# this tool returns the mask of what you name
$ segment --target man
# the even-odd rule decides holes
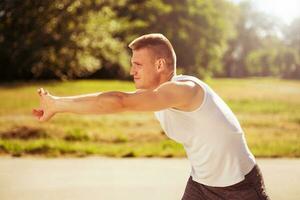
[[[131,68],[130,73],[134,78],[135,85],[138,90],[131,93],[115,91],[83,95],[79,96],[62,97],[52,96],[42,88],[37,91],[40,97],[41,107],[33,110],[33,114],[41,121],[47,121],[57,113],[66,112],[81,114],[99,114],[116,113],[126,111],[154,111],[156,116],[166,134],[172,139],[183,144],[192,167],[191,173],[182,200],[196,200],[221,199],[236,200],[240,199],[247,200],[255,200],[270,199],[266,195],[262,176],[253,156],[247,146],[242,129],[237,119],[230,109],[216,93],[207,85],[195,77],[183,75],[176,76],[176,57],[173,47],[166,37],[161,34],[147,34],[136,39],[128,45],[132,51]]]

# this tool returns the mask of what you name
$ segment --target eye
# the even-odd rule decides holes
[[[142,65],[137,63],[134,63],[133,66],[137,68],[141,68]]]

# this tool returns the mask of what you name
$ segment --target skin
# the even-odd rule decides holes
[[[45,122],[52,118],[55,114],[64,112],[80,114],[107,114],[128,111],[156,111],[169,108],[173,108],[183,111],[190,111],[194,110],[202,104],[204,95],[203,89],[198,85],[191,81],[183,81],[169,82],[174,75],[174,70],[167,66],[164,58],[156,58],[150,50],[146,48],[142,48],[137,50],[133,50],[131,61],[132,66],[130,72],[134,79],[135,86],[137,90],[133,92],[125,92],[115,91],[87,94],[76,96],[60,97],[52,95],[47,91],[40,87],[37,91],[40,99],[40,107],[32,110],[32,114],[41,122]]]

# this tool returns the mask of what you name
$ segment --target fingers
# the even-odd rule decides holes
[[[39,95],[40,96],[49,94],[47,93],[49,92],[43,89],[43,88],[39,88],[37,91]]]
[[[32,114],[40,120],[40,118],[44,115],[44,111],[40,109],[33,109],[32,112]]]
[[[43,114],[40,118],[39,116],[39,121],[42,122],[48,121],[54,114],[46,113],[47,114]]]
[[[33,111],[32,112],[35,117],[37,117],[37,119],[41,122],[47,121],[48,119],[50,117],[45,115],[43,110],[39,110],[33,109]]]
[[[41,104],[41,108],[38,109],[33,109],[32,112],[33,115],[38,118],[39,121],[42,122],[49,120],[53,115],[54,114],[49,114],[47,110],[47,113],[46,110],[42,109],[40,109],[45,107],[44,106],[43,104],[46,102],[42,101],[45,99],[43,98],[45,95],[49,95],[48,91],[44,90],[44,88],[41,88],[37,89],[38,96],[39,95],[41,98],[40,104]]]
[[[37,115],[43,115],[44,111],[40,109],[33,109],[32,112],[32,114]]]

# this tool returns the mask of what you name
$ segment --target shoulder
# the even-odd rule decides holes
[[[174,80],[176,81],[167,82],[159,86],[156,90],[161,93],[163,93],[169,97],[170,98],[174,99],[178,99],[179,104],[172,108],[178,109],[184,111],[189,111],[193,110],[199,106],[203,101],[205,92],[203,88],[198,84],[194,81],[190,80]]]
[[[162,91],[170,93],[181,94],[183,93],[189,95],[187,94],[191,95],[201,91],[202,89],[198,84],[193,81],[189,80],[177,80],[175,81],[169,81],[162,84],[155,89],[157,91]]]
[[[190,90],[192,92],[200,93],[204,92],[205,88],[204,87],[205,83],[196,77],[187,75],[180,75],[172,78],[171,82],[172,82],[176,85],[180,87],[187,89],[185,90]]]

